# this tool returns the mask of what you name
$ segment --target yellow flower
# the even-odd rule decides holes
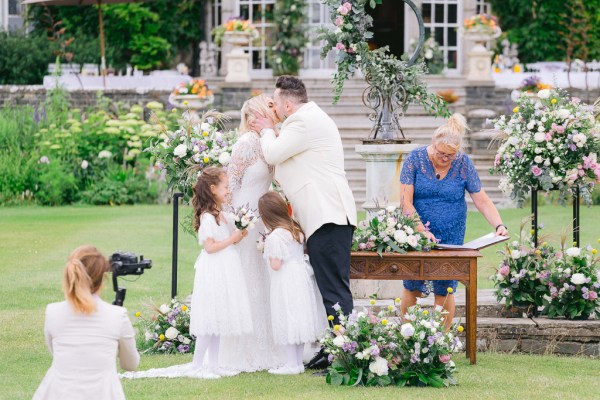
[[[205,131],[203,131],[202,135],[204,136],[202,137],[207,137],[209,134],[209,132]]]
[[[340,325],[335,325],[334,327],[334,331],[339,331],[340,329]]]
[[[204,163],[208,163],[210,160],[210,158],[206,156],[203,158]]]
[[[516,73],[520,73],[521,71],[521,66],[517,64],[517,66],[516,64],[513,68],[513,72]]]
[[[513,113],[518,113],[519,111],[519,107],[518,106],[513,109]]]
[[[395,300],[395,304],[396,302],[397,304],[401,302],[401,299],[400,298],[396,298]],[[599,241],[600,243],[600,240]]]
[[[375,305],[376,303],[377,302],[373,299],[371,299],[370,302],[371,305]]]
[[[592,254],[595,254],[593,255],[597,254],[597,249],[593,248],[595,249],[592,249]]]
[[[552,99],[551,102],[552,104],[556,104],[557,103],[557,99]]]
[[[577,242],[575,240],[573,243],[574,248],[575,247],[577,246]]]
[[[424,310],[423,313],[423,315],[428,315],[429,314],[428,310]]]
[[[600,243],[600,239],[598,239],[597,242]]]
[[[536,256],[537,255],[540,255],[541,253],[541,252],[539,249],[535,251]]]
[[[387,319],[382,319],[381,321],[382,325],[387,325],[388,322]]]
[[[458,333],[459,332],[463,332],[464,331],[464,327],[461,325],[460,324],[457,328]]]
[[[328,321],[333,321],[334,320],[334,316],[330,315],[327,317]]]
[[[187,100],[182,103],[186,106],[188,105],[188,101]]]
[[[165,339],[165,335],[163,334],[162,333],[159,337],[160,341],[164,341]]]
[[[389,304],[388,309],[390,312],[394,310],[394,306],[390,305]]]
[[[536,231],[532,229],[531,231],[530,229],[530,234],[532,234],[532,236],[535,232]]]
[[[542,245],[543,246],[547,246],[547,242],[543,242]]]
[[[451,294],[451,292],[452,294],[454,290],[450,287],[447,289],[447,292]]]
[[[135,313],[136,318],[137,317],[141,317],[141,313],[139,311]]]
[[[173,113],[177,113],[177,109],[175,108],[173,108],[171,112]]]
[[[182,311],[187,311],[188,307],[187,309],[187,306],[183,305],[181,308]]]

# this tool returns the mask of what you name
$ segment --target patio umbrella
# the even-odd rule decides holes
[[[101,74],[102,74],[105,87],[106,68],[105,49],[105,45],[103,23],[102,5],[107,4],[128,3],[142,1],[144,0],[26,0],[21,3],[24,5],[34,5],[57,6],[71,6],[94,5],[98,5],[99,28],[101,53]]]

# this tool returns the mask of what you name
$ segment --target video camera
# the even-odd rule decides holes
[[[142,275],[145,269],[150,269],[152,266],[152,260],[144,260],[143,255],[140,255],[139,260],[135,254],[128,252],[116,252],[111,255],[109,259],[112,269],[112,274],[113,286],[115,293],[115,300],[113,301],[113,305],[122,306],[125,298],[126,289],[118,286],[117,277],[128,275]]]

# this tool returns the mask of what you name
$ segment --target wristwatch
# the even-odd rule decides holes
[[[508,229],[504,224],[500,224],[496,226],[495,231],[497,231],[500,227],[504,227],[507,231]]]

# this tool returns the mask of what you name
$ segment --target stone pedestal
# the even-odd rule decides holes
[[[227,63],[227,74],[224,80],[229,83],[239,83],[250,82],[250,77],[249,73],[250,65],[250,57],[241,46],[247,46],[250,41],[250,33],[246,32],[225,32],[224,39],[225,42],[234,46],[230,53],[225,56]]]
[[[470,81],[477,81],[482,82],[489,81],[493,81],[491,73],[492,59],[493,53],[486,48],[486,44],[495,37],[497,36],[483,32],[469,32],[465,34],[466,38],[475,43],[468,53],[468,72],[467,79]]]
[[[356,145],[355,150],[366,161],[366,201],[362,207],[369,213],[378,209],[377,204],[381,207],[388,205],[400,206],[400,185],[399,180],[404,158],[408,153],[420,145],[414,144],[369,144],[365,145]],[[379,299],[393,299],[400,296],[403,287],[401,281],[367,280],[351,280],[351,290],[354,298],[367,298],[376,292]]]

